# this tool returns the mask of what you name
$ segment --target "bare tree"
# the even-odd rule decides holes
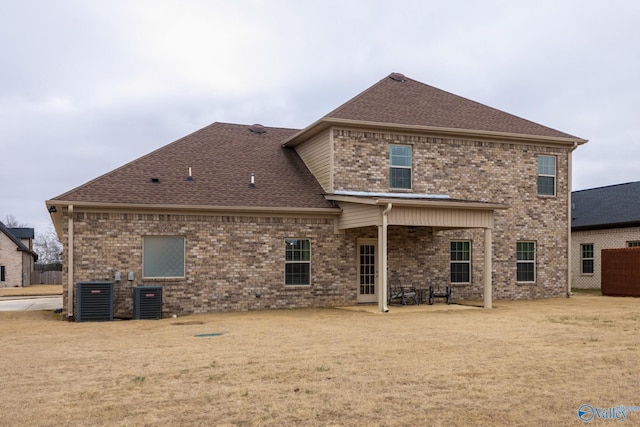
[[[61,264],[62,260],[62,253],[63,247],[50,223],[46,230],[42,232],[36,230],[33,245],[33,249],[38,255],[38,264]],[[13,215],[9,214],[2,221],[5,226],[9,228],[28,228],[27,224],[19,222]]]
[[[2,222],[6,227],[11,228],[24,228],[28,227],[26,224],[18,222],[18,220],[13,215],[9,214],[7,215],[6,215],[4,220],[2,220]]]
[[[58,264],[62,262],[62,253],[63,247],[54,230],[52,225],[49,225],[45,231],[35,233],[34,246],[34,251],[39,255],[38,264]]]

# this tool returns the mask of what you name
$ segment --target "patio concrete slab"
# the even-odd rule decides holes
[[[20,297],[6,297],[0,298],[0,311],[27,311],[50,310],[54,310],[62,307],[62,296],[45,296],[41,297],[34,297],[30,298]]]
[[[405,313],[414,312],[433,312],[440,311],[459,310],[482,309],[482,303],[479,302],[475,304],[452,304],[438,303],[431,305],[426,304],[414,305],[394,305],[388,306],[390,312],[381,314]],[[376,313],[380,313],[377,304],[363,304],[359,305],[339,307],[339,309]]]

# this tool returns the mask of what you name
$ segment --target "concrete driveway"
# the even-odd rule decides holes
[[[62,308],[62,296],[55,295],[53,296],[23,297],[0,297],[0,311],[27,311],[48,310],[52,310]]]

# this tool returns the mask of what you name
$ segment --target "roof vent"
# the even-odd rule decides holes
[[[392,80],[400,82],[406,82],[407,78],[402,74],[393,72],[395,73],[391,73],[389,76]]]
[[[266,129],[263,125],[259,124],[254,124],[250,126],[249,127],[248,129],[253,133],[261,134],[266,133]]]

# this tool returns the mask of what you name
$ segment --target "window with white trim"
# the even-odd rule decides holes
[[[185,241],[184,237],[170,236],[145,236],[143,239],[143,277],[148,278],[181,278],[185,276]]]
[[[640,241],[627,241],[627,247],[640,247]]]
[[[412,147],[409,145],[390,145],[390,189],[412,189]]]
[[[581,273],[586,274],[594,274],[594,244],[581,244]]]
[[[547,196],[555,196],[556,192],[556,157],[554,156],[538,155],[538,176],[537,181],[538,191],[538,195]]]
[[[285,285],[310,285],[310,253],[311,251],[309,239],[285,239]]]
[[[516,249],[517,254],[516,277],[517,282],[535,282],[535,265],[536,259],[535,246],[535,242],[527,241],[520,241],[522,242],[517,242]]]
[[[464,283],[466,284],[470,283],[471,259],[471,241],[450,241],[450,283]]]

